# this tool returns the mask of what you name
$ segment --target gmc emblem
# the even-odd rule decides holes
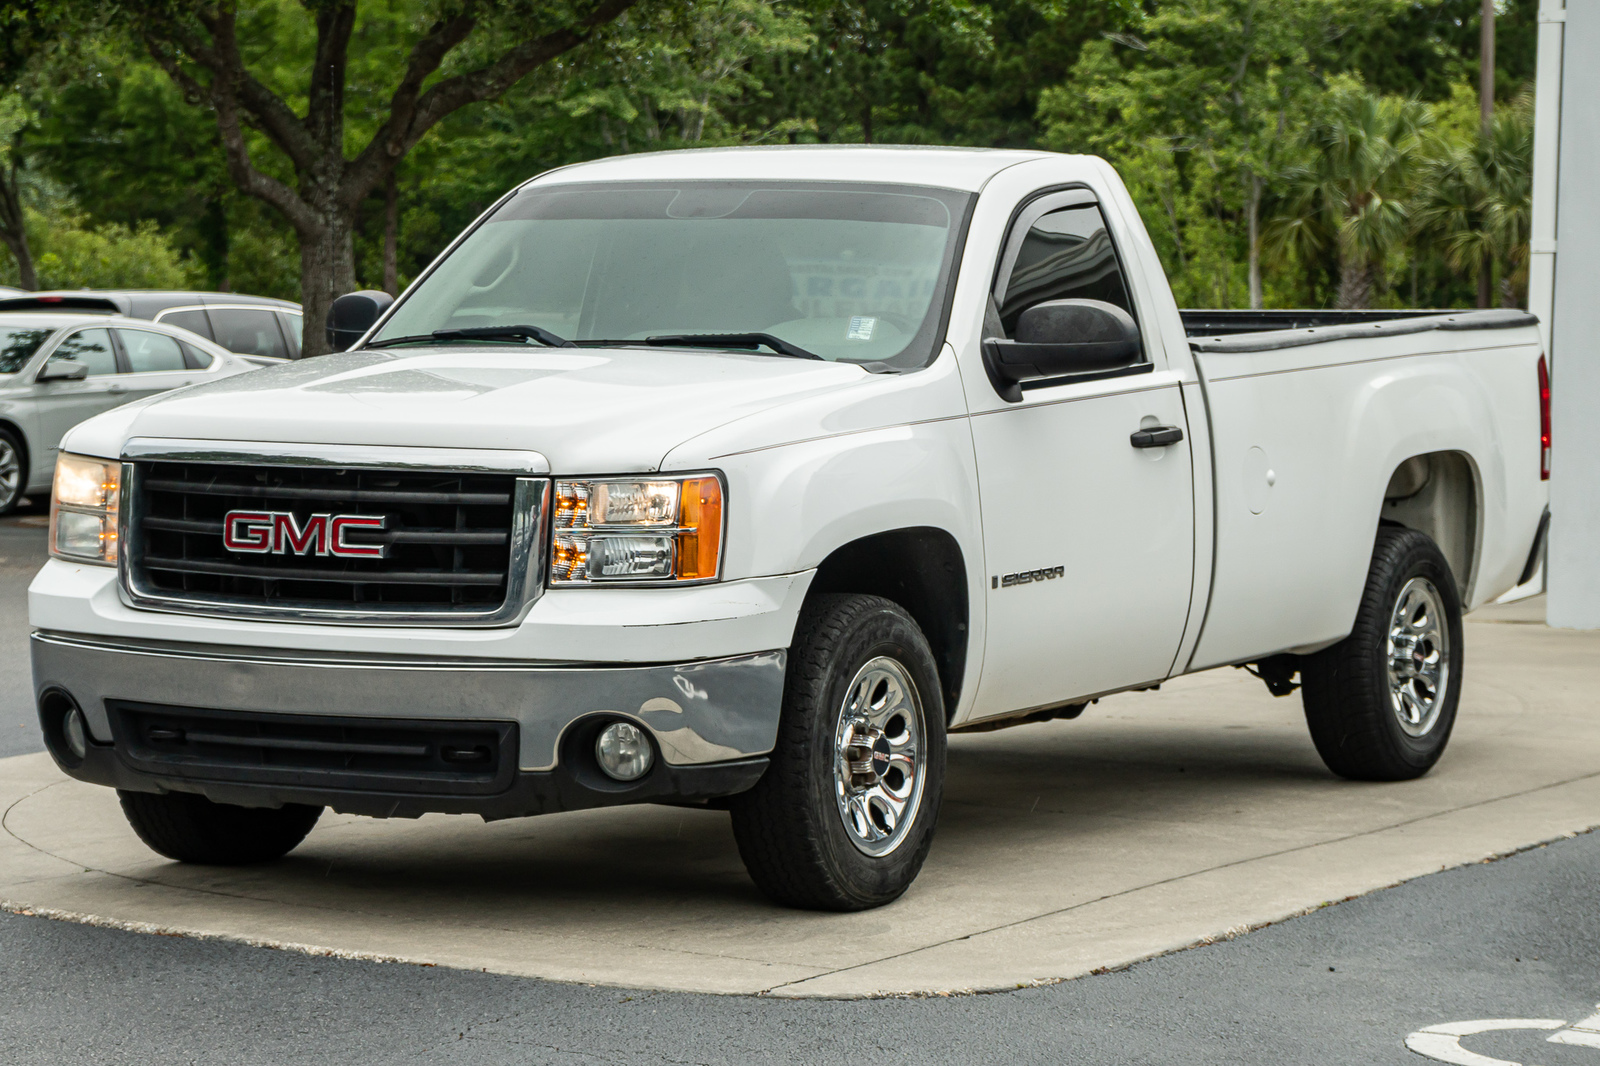
[[[329,556],[341,558],[384,558],[387,545],[348,544],[346,537],[351,531],[382,530],[386,525],[386,517],[379,516],[314,514],[302,525],[294,514],[286,512],[263,512],[234,510],[224,515],[224,546],[230,551],[263,554],[267,553]]]

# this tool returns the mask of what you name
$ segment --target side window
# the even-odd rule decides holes
[[[216,342],[232,352],[289,358],[289,354],[277,321],[277,316],[271,309],[214,309],[209,312]]]
[[[174,337],[145,330],[131,329],[119,329],[117,333],[124,347],[130,371],[134,373],[168,371],[184,371],[187,366],[180,343]]]
[[[172,312],[161,315],[156,320],[165,324],[188,330],[208,339],[214,339],[210,324],[204,310],[195,309]]]
[[[180,342],[183,352],[184,361],[188,369],[195,370],[203,370],[208,369],[215,363],[216,357],[199,349],[188,343]]]
[[[283,328],[291,357],[296,359],[300,357],[303,328],[303,318],[300,313],[292,312],[279,312],[281,324]]]
[[[1035,221],[1023,241],[1007,283],[999,312],[1005,336],[1012,336],[1019,313],[1040,301],[1072,298],[1101,300],[1135,314],[1111,238],[1098,207],[1090,203],[1049,212]]]
[[[88,365],[88,376],[104,376],[119,373],[108,329],[95,328],[80,331],[64,339],[52,354],[51,358],[69,358]]]

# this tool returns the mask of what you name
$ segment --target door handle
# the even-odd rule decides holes
[[[1163,447],[1180,442],[1184,437],[1182,429],[1174,426],[1156,426],[1132,432],[1130,442],[1134,448],[1146,448]]]

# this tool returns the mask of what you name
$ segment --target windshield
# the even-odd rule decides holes
[[[51,328],[21,327],[0,327],[0,374],[14,374],[20,371],[47,338],[55,331]]]
[[[826,359],[888,363],[899,368],[925,365],[933,357],[959,231],[970,196],[966,193],[910,186],[755,182],[659,182],[529,187],[503,205],[405,298],[371,343],[430,336],[437,330],[532,326],[576,343],[644,342],[652,338],[760,333]]]

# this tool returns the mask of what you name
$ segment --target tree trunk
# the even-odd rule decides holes
[[[1339,267],[1339,284],[1336,307],[1340,310],[1351,310],[1366,309],[1370,306],[1375,280],[1375,266],[1368,262],[1358,261],[1341,252]]]
[[[1486,136],[1492,127],[1494,103],[1495,68],[1495,21],[1496,13],[1495,0],[1482,0],[1480,16],[1480,127]]]
[[[1248,178],[1247,215],[1249,304],[1251,310],[1261,310],[1264,302],[1263,298],[1261,270],[1260,209],[1264,183],[1260,176],[1251,173]]]
[[[37,277],[26,233],[26,222],[16,167],[13,165],[0,175],[0,237],[12,253],[17,264],[20,287],[29,291],[38,289]]]
[[[1478,274],[1477,299],[1477,306],[1481,309],[1493,307],[1492,288],[1493,260],[1491,255],[1485,252],[1480,260]]]
[[[383,254],[383,289],[392,296],[398,296],[398,195],[396,175],[392,170],[387,180],[386,187]]]
[[[326,354],[330,351],[326,336],[326,321],[333,299],[356,289],[355,281],[352,220],[339,217],[337,210],[323,212],[324,226],[316,231],[299,233],[301,260],[301,301],[303,309],[302,357]]]

